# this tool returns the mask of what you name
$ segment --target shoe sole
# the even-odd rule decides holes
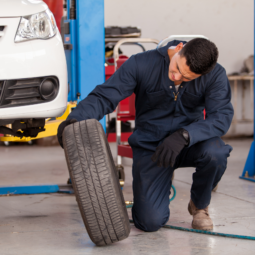
[[[197,227],[197,226],[193,224],[193,220],[192,222],[192,228],[198,230],[209,231],[213,230],[213,225],[209,225],[211,226],[200,228],[202,227]],[[190,215],[194,216],[193,215],[191,211],[190,202],[188,205],[188,210],[190,214]]]

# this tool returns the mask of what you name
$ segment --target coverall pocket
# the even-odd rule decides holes
[[[203,96],[200,96],[192,94],[189,92],[185,91],[182,96],[181,99],[181,101],[184,107],[187,108],[191,108],[191,109],[195,107],[200,106],[203,104]]]
[[[157,109],[164,108],[166,104],[166,100],[167,98],[166,94],[164,90],[159,90],[161,91],[151,92],[146,92],[147,98],[148,100],[147,105],[149,109]]]

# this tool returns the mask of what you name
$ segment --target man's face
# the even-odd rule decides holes
[[[174,51],[175,51],[171,58],[170,62],[168,75],[170,80],[171,80],[177,83],[186,82],[190,81],[197,78],[201,76],[190,71],[190,69],[187,65],[186,62],[186,58],[180,56],[179,52],[182,48],[183,47],[182,43],[177,46],[176,47]]]

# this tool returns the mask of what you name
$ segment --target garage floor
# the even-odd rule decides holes
[[[176,255],[187,254],[191,255],[196,254],[215,254],[219,255],[228,254],[254,254],[255,248],[255,241],[233,239],[166,229],[162,229],[157,232],[151,233],[142,232],[131,225],[131,232],[129,238],[121,242],[105,247],[96,247],[89,239],[80,216],[74,195],[60,194],[44,194],[40,195],[16,196],[0,196],[0,255],[29,255],[90,254],[172,254]],[[238,179],[242,172],[252,139],[243,139],[241,140],[231,140],[227,141],[234,149],[229,160],[228,167],[216,193],[213,193],[210,208],[210,213],[215,225],[214,231],[219,232],[255,236],[255,183]],[[59,147],[45,147],[24,145],[4,147],[0,145],[0,186],[55,183],[60,184],[66,183],[68,176],[63,150]],[[190,228],[192,219],[187,210],[190,186],[194,169],[188,168],[186,169],[178,169],[175,173],[174,184],[177,190],[177,196],[170,206],[171,210],[171,216],[168,224]],[[124,159],[126,178],[124,193],[126,200],[132,200],[131,182],[132,184],[131,169],[132,160]],[[116,145],[111,144],[113,152]]]

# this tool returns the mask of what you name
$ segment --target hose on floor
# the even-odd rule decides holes
[[[170,225],[164,225],[163,228],[173,229],[178,230],[184,231],[197,233],[211,235],[224,237],[233,238],[242,239],[251,240],[255,240],[255,237],[251,236],[236,235],[232,234],[228,234],[215,232],[200,230],[187,228]],[[175,198],[176,194],[176,190],[174,186],[172,184],[173,194],[173,195],[171,199],[169,200],[171,201]],[[133,205],[134,204],[130,204],[125,206],[128,208],[131,208]],[[130,220],[130,223],[134,223],[133,220]]]

